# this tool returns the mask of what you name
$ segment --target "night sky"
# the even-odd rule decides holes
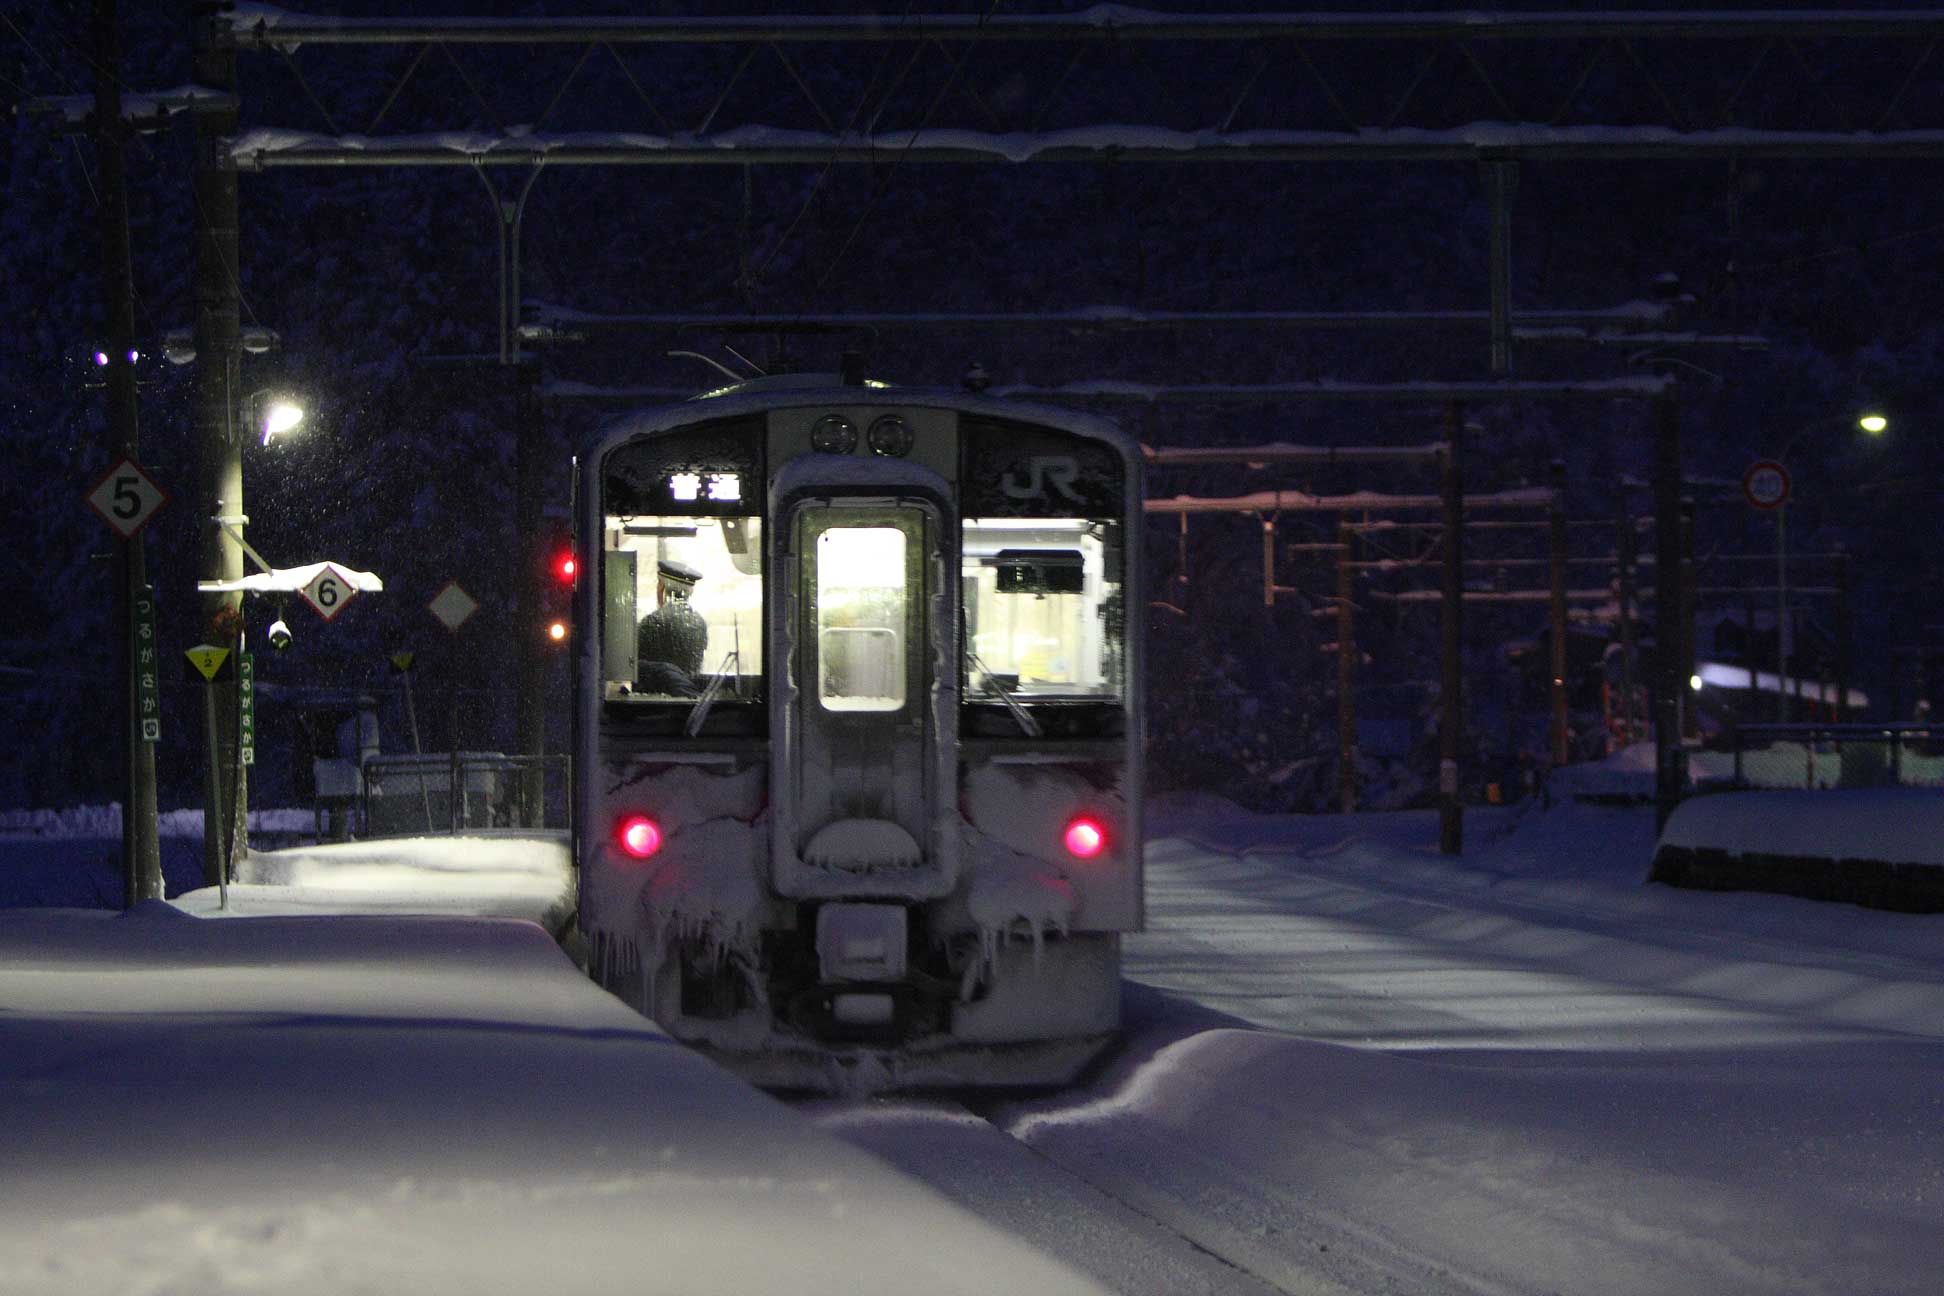
[[[1784,130],[1916,130],[1944,126],[1944,69],[1917,63],[1921,39],[1810,39],[1763,50],[1762,42],[1311,42],[854,45],[460,48],[315,46],[239,57],[242,127],[342,134],[629,132],[957,128],[997,135],[1109,124],[1244,131],[1400,126],[1437,130],[1483,120]],[[891,156],[872,163],[542,169],[523,214],[524,300],[590,312],[1212,310],[1484,310],[1490,216],[1474,162],[935,164]],[[509,743],[515,582],[530,549],[513,524],[514,426],[527,390],[565,382],[701,390],[718,375],[673,349],[727,358],[721,333],[617,332],[535,352],[519,372],[495,367],[499,251],[484,178],[516,194],[524,168],[279,170],[241,177],[241,321],[277,331],[280,348],[241,361],[245,388],[299,391],[311,412],[301,435],[244,450],[250,541],[280,565],[329,558],[382,573],[388,588],[329,625],[293,608],[294,647],[263,662],[265,752],[300,742],[299,716],[375,690],[392,740],[403,734],[387,654],[417,650],[425,695],[482,688],[493,704],[463,707],[462,744]],[[1683,350],[1677,367],[1700,554],[1772,554],[1774,523],[1739,500],[1742,469],[1794,439],[1791,548],[1855,555],[1854,675],[1882,715],[1912,707],[1922,681],[1891,678],[1892,648],[1926,645],[1936,613],[1939,167],[1934,161],[1712,160],[1536,161],[1522,165],[1512,221],[1514,310],[1586,310],[1653,298],[1656,275],[1678,275],[1683,330],[1764,337],[1766,351]],[[53,741],[0,776],[0,805],[44,805],[115,796],[116,761],[100,718],[112,694],[110,536],[80,497],[110,464],[105,403],[90,361],[103,329],[94,148],[50,114],[16,111],[0,151],[5,257],[5,629],[0,634],[0,716]],[[1334,753],[1334,667],[1312,618],[1334,574],[1284,555],[1299,594],[1262,607],[1259,527],[1236,518],[1195,523],[1183,573],[1172,530],[1154,529],[1150,594],[1184,607],[1152,620],[1155,669],[1192,686],[1154,690],[1157,779],[1219,779],[1259,808],[1313,808],[1328,797]],[[1480,380],[1491,376],[1483,327],[1405,331],[1187,327],[1146,333],[978,329],[744,336],[732,344],[766,369],[832,369],[848,347],[890,382],[951,385],[975,359],[1003,384]],[[161,359],[163,335],[194,320],[192,127],[183,116],[129,143],[143,462],[173,498],[146,534],[166,642],[198,639],[193,371]],[[1573,517],[1614,518],[1623,481],[1649,477],[1649,419],[1636,401],[1477,404],[1469,490],[1537,483],[1563,458]],[[1098,407],[1150,444],[1418,444],[1440,435],[1435,406],[1260,403]],[[1359,709],[1406,733],[1391,783],[1428,761],[1436,612],[1372,618]],[[1539,611],[1473,614],[1466,635],[1478,761],[1507,759],[1544,733],[1505,650],[1544,629]],[[92,90],[87,7],[66,2],[11,15],[0,35],[0,88],[11,107]],[[124,84],[163,91],[190,81],[188,5],[123,3]],[[1422,472],[1246,470],[1157,474],[1156,492],[1431,490]],[[1614,378],[1643,373],[1630,346],[1520,345],[1515,378]],[[164,805],[197,798],[196,694],[173,679],[165,692]],[[564,511],[569,453],[614,406],[543,397],[547,497]],[[463,637],[447,636],[423,604],[455,576],[485,605]],[[287,757],[266,756],[259,783],[271,801],[296,796]],[[532,15],[627,13],[632,5],[520,5]],[[1851,422],[1867,406],[1891,419],[1885,437],[1865,440]],[[555,744],[564,742],[564,668],[554,669]],[[450,741],[448,707],[428,711],[429,745]],[[402,15],[408,6],[343,4],[313,12]],[[999,17],[1061,6],[927,8]],[[665,13],[763,12],[759,6],[666,5]],[[1611,532],[1585,533],[1575,553],[1610,552]],[[1477,555],[1539,552],[1479,537]],[[1827,601],[1810,605],[1818,633],[1836,630]],[[1323,538],[1291,522],[1283,544]]]

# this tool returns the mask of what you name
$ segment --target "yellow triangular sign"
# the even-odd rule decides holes
[[[213,681],[229,653],[229,649],[205,644],[186,650],[186,655],[197,670],[207,681]]]

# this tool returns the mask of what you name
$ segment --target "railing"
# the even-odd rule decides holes
[[[1691,764],[1699,782],[1732,780],[1733,786],[1760,788],[1848,788],[1910,786],[1944,788],[1944,727],[1927,723],[1903,722],[1879,724],[1845,723],[1783,723],[1739,725],[1729,732],[1729,750],[1695,752]]]
[[[359,803],[359,836],[366,837],[508,829],[566,828],[568,822],[569,768],[567,755],[510,755],[488,752],[453,752],[369,757],[363,762]]]

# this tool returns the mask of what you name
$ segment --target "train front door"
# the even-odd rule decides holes
[[[941,511],[929,503],[808,499],[796,504],[785,529],[792,551],[785,563],[795,598],[782,614],[790,621],[789,681],[780,710],[784,731],[772,748],[774,769],[776,877],[779,892],[804,896],[894,895],[913,900],[946,893],[954,874],[955,770],[957,600],[950,597]]]

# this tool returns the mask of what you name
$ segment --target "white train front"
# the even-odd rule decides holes
[[[672,1033],[765,1084],[817,1088],[968,1083],[1029,1086],[1070,1080],[1118,1027],[1120,937],[1142,923],[1140,461],[1136,445],[1099,419],[969,395],[796,377],[763,380],[618,422],[576,463],[576,547],[589,558],[576,591],[575,824],[582,929],[592,942],[594,972]]]

